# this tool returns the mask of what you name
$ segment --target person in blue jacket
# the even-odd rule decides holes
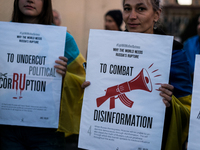
[[[185,51],[189,61],[190,69],[190,74],[192,75],[192,79],[193,77],[194,70],[195,60],[196,54],[200,54],[200,16],[198,16],[197,25],[197,35],[196,35],[192,37],[191,37],[184,42],[184,48],[183,48]]]

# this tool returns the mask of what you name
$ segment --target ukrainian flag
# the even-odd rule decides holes
[[[85,61],[85,60],[79,51],[79,50],[73,37],[68,33],[66,35],[66,39],[65,52],[64,56],[68,58],[68,63],[66,75],[63,81],[62,95],[61,100],[60,111],[59,126],[58,131],[65,132],[66,137],[67,136],[71,134],[77,134],[79,133],[80,121],[82,104],[83,96],[84,89],[81,88],[81,84],[85,81],[85,71],[83,65]]]
[[[183,50],[173,50],[173,51],[170,74],[170,82],[174,87],[174,89],[171,103],[171,107],[166,109],[165,122],[165,124],[163,136],[162,150],[182,150],[183,143],[186,141],[188,135],[189,127],[190,110],[191,106],[191,105],[192,83],[189,71],[189,63]]]

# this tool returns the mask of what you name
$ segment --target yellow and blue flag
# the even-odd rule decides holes
[[[65,77],[63,81],[62,95],[61,100],[60,111],[59,126],[58,131],[66,132],[65,133],[66,136],[73,134],[77,134],[79,133],[80,121],[82,104],[83,96],[84,89],[81,88],[81,84],[85,81],[85,71],[83,65],[85,61],[85,60],[80,52],[74,39],[69,33],[67,33],[66,38],[65,52],[64,56],[68,58],[68,62],[67,71]]]

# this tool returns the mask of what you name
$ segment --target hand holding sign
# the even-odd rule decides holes
[[[67,69],[67,65],[68,59],[66,57],[62,56],[59,57],[60,60],[56,60],[55,63],[59,64],[54,66],[57,70],[55,71],[60,74],[64,77],[66,73]]]

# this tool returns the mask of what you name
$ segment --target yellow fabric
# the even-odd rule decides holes
[[[82,103],[84,90],[81,88],[81,84],[85,81],[85,71],[83,67],[83,62],[85,62],[85,60],[81,54],[79,54],[79,55],[74,61],[69,64],[67,68],[67,72],[63,82],[62,96],[61,99],[60,111],[59,126],[58,131],[65,132],[66,137],[67,136],[73,134],[78,134],[79,132],[80,122]]]
[[[190,109],[191,103],[191,95],[188,96],[179,98],[177,98],[174,96],[172,96],[172,112],[170,125],[168,133],[168,136],[165,148],[165,150],[182,150],[182,146],[186,139],[188,134],[189,126]]]

